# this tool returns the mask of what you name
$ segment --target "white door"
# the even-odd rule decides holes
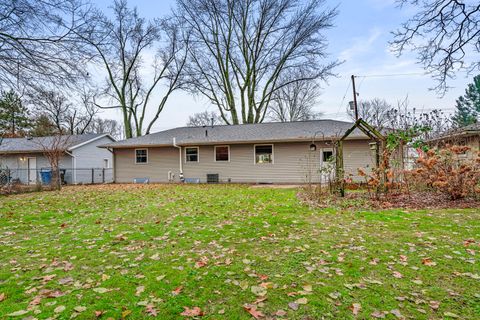
[[[320,152],[320,174],[321,182],[322,184],[326,184],[335,177],[335,164],[334,153],[332,148],[323,148]]]
[[[37,171],[36,158],[28,158],[28,183],[31,184],[35,184],[37,181]]]

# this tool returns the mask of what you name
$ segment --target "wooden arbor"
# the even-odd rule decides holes
[[[382,165],[381,156],[385,148],[385,138],[379,131],[362,119],[360,117],[351,128],[347,130],[343,136],[335,142],[336,168],[336,184],[339,195],[343,197],[345,196],[345,173],[344,168],[343,147],[343,143],[348,136],[357,128],[374,141],[375,142],[370,144],[370,149],[375,151],[375,158],[376,168],[380,170],[380,179],[381,189],[383,186],[385,181],[385,171],[380,169]]]

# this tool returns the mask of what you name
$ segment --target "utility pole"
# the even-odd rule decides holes
[[[354,106],[355,120],[358,120],[359,118],[358,111],[357,98],[357,94],[355,84],[355,76],[353,75],[351,76],[353,91],[353,98]]]

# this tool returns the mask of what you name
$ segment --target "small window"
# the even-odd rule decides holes
[[[255,163],[259,164],[268,163],[273,163],[273,145],[256,145],[255,148]]]
[[[138,164],[144,164],[148,163],[148,150],[146,149],[136,149],[135,152],[135,163]]]
[[[199,148],[197,147],[186,147],[185,150],[186,158],[185,156],[186,162],[198,162],[199,160]]]
[[[329,162],[333,161],[333,151],[323,151],[322,154],[322,161],[325,162]]]
[[[104,159],[104,166],[102,166],[106,169],[110,168],[109,167],[109,159]]]
[[[229,160],[229,146],[215,146],[215,161],[220,162],[226,161],[227,163]]]

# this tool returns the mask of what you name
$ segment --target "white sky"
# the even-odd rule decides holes
[[[410,16],[412,12],[405,12],[395,7],[393,0],[360,0],[356,1],[327,1],[328,6],[338,5],[339,15],[335,21],[336,27],[328,32],[330,59],[338,59],[345,62],[335,70],[339,77],[330,79],[323,87],[323,91],[315,110],[325,114],[324,118],[335,119],[347,119],[346,112],[347,103],[352,99],[352,90],[349,86],[350,76],[410,74],[416,75],[357,78],[357,91],[360,99],[383,98],[394,104],[408,96],[411,106],[421,110],[428,110],[439,108],[447,112],[453,111],[456,99],[460,96],[471,79],[464,74],[460,74],[448,83],[452,88],[442,97],[430,90],[436,84],[429,76],[423,75],[424,71],[416,62],[412,53],[398,58],[389,50],[388,41],[392,39],[391,32]],[[216,107],[210,104],[201,97],[194,97],[186,93],[177,91],[171,97],[154,128],[153,132],[185,125],[189,115],[206,110],[216,111]],[[173,0],[156,1],[152,0],[131,0],[129,5],[136,5],[141,15],[151,18],[163,16],[175,4]],[[103,117],[121,120],[120,111],[106,110],[102,113]],[[98,1],[99,6],[106,10],[110,1]],[[154,100],[158,102],[162,95],[157,95]],[[102,81],[103,76],[98,76],[98,81]]]

